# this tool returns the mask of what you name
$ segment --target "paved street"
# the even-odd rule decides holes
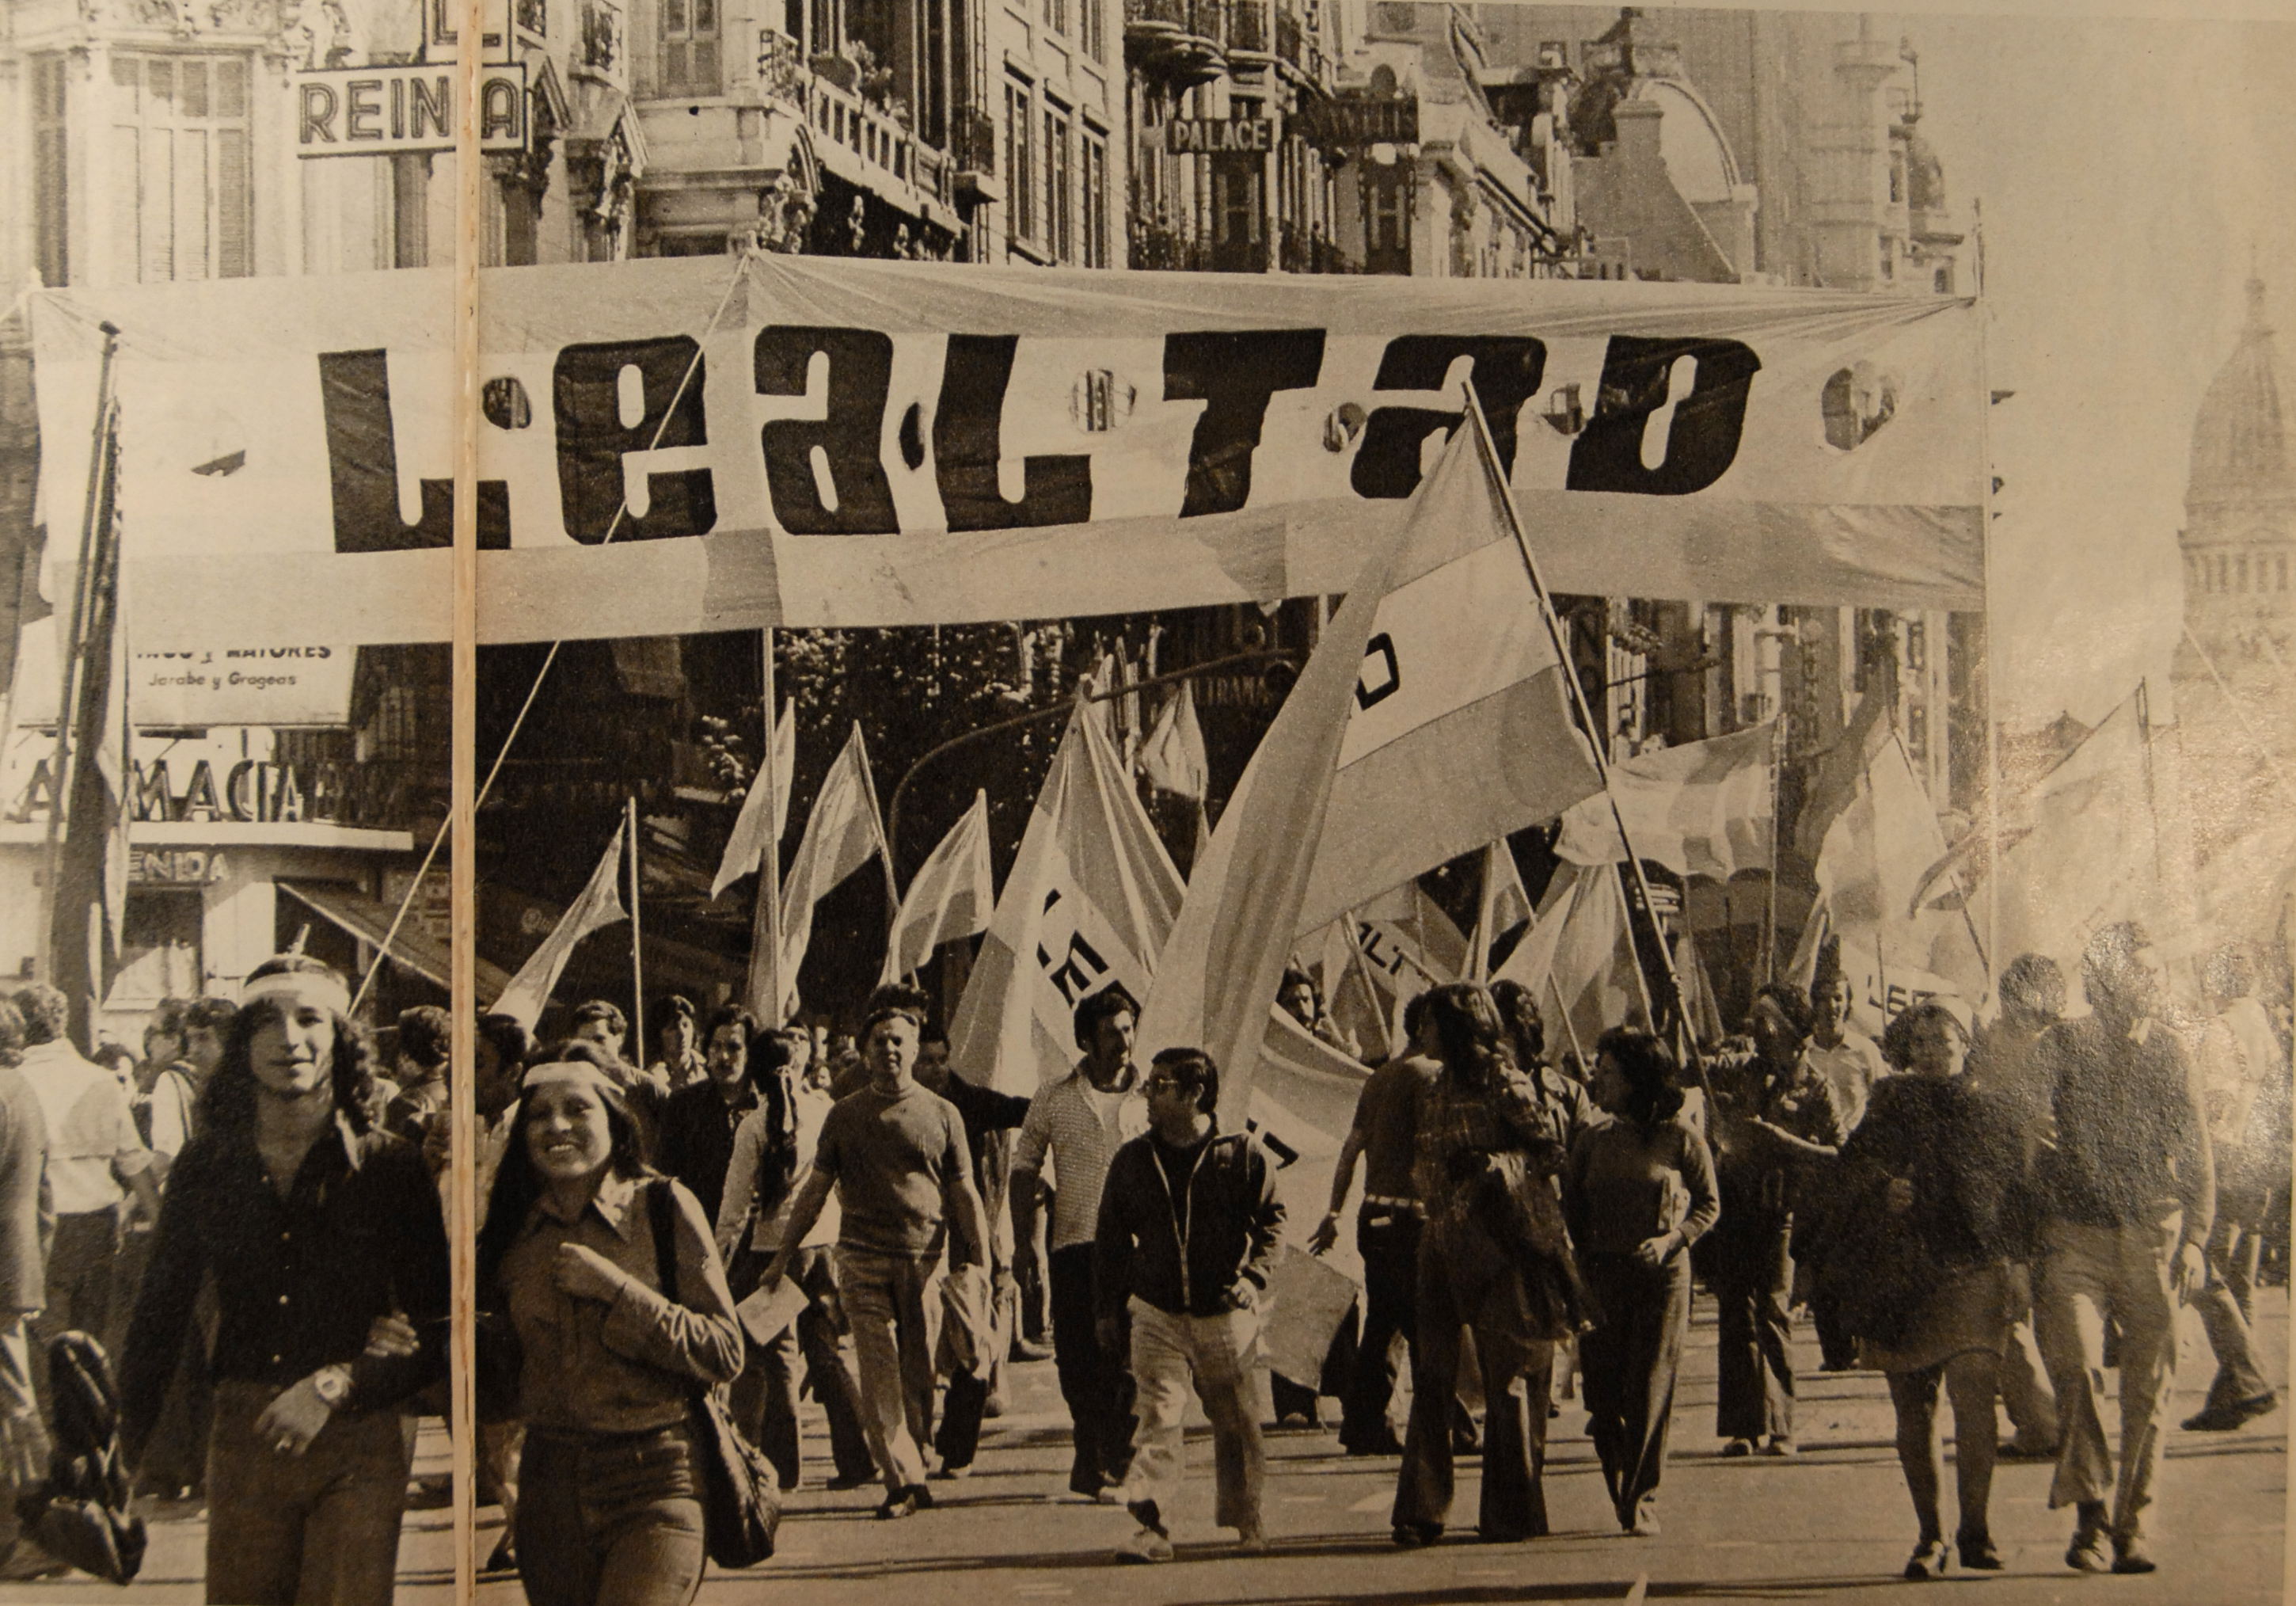
[[[1481,1547],[1465,1526],[1434,1551],[1399,1552],[1387,1540],[1396,1462],[1341,1457],[1328,1430],[1271,1434],[1267,1520],[1274,1547],[1265,1557],[1236,1557],[1210,1524],[1210,1445],[1193,1437],[1191,1491],[1177,1520],[1177,1561],[1157,1569],[1113,1565],[1109,1550],[1131,1530],[1123,1513],[1064,1497],[1064,1421],[1050,1363],[1019,1367],[1012,1410],[991,1424],[974,1478],[933,1486],[941,1507],[899,1524],[873,1520],[873,1490],[793,1495],[776,1561],[748,1575],[711,1574],[704,1606],[766,1597],[783,1606],[898,1599],[900,1606],[1098,1606],[1111,1599],[1152,1603],[1374,1602],[1414,1606],[1625,1601],[1638,1585],[1646,1599],[1740,1602],[1896,1599],[1915,1529],[1892,1452],[1890,1407],[1878,1376],[1805,1374],[1799,1460],[1723,1462],[1710,1434],[1715,1383],[1711,1304],[1700,1301],[1657,1539],[1615,1536],[1581,1412],[1569,1401],[1554,1423],[1547,1487],[1554,1536],[1522,1545]],[[2046,1511],[2047,1467],[2005,1462],[1996,1484],[1993,1526],[2010,1569],[1988,1579],[1958,1573],[1940,1589],[1982,1589],[1985,1606],[2111,1600],[2114,1606],[2224,1606],[2282,1599],[2288,1416],[2283,1412],[2228,1437],[2172,1433],[2156,1530],[2162,1570],[2151,1579],[2082,1577],[2061,1566],[2070,1513]],[[78,1577],[0,1587],[0,1606],[11,1602],[196,1602],[202,1523],[160,1521],[142,1580],[125,1592]],[[440,1602],[452,1596],[447,1511],[412,1512],[402,1553],[401,1599]],[[2197,1410],[2211,1366],[2196,1320],[2186,1314],[2175,1418]],[[2287,1294],[2267,1290],[2260,1340],[2275,1380],[2285,1378]],[[483,1583],[487,1606],[519,1606],[514,1578]],[[445,1439],[426,1432],[418,1472],[444,1466]],[[1471,1525],[1477,1488],[1468,1462],[1455,1512]],[[827,1463],[818,1420],[808,1442],[808,1475]],[[481,1554],[494,1544],[499,1512],[481,1511]],[[1815,1345],[1804,1327],[1798,1358],[1815,1369]]]

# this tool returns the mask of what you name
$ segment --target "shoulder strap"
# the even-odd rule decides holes
[[[675,1203],[672,1192],[674,1182],[669,1177],[656,1177],[649,1181],[644,1190],[657,1263],[657,1275],[662,1294],[672,1305],[680,1304],[675,1239]]]

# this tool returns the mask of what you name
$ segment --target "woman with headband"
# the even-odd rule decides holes
[[[220,1319],[209,1363],[216,1394],[208,1454],[207,1601],[258,1606],[304,1602],[383,1606],[391,1600],[410,1460],[396,1404],[445,1369],[449,1297],[448,1250],[438,1195],[419,1152],[368,1124],[368,1048],[341,976],[316,959],[283,954],[253,971],[199,1108],[198,1129],[172,1165],[120,1368],[120,1431],[129,1462],[140,1461],[192,1329],[193,1306],[204,1280],[215,1287]],[[388,1353],[367,1343],[379,1318],[403,1316],[414,1340]]]
[[[622,1091],[603,1069],[584,1061],[542,1064],[525,1075],[514,1131],[496,1174],[477,1253],[480,1308],[506,1316],[517,1340],[520,1409],[527,1425],[516,1517],[515,1555],[527,1599],[536,1606],[686,1606],[698,1592],[706,1561],[700,1467],[688,1422],[695,1386],[730,1381],[742,1368],[744,1345],[709,1222],[688,1189],[646,1168]]]

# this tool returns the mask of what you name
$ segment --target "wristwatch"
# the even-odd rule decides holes
[[[338,1408],[348,1396],[351,1387],[350,1369],[339,1363],[320,1369],[312,1375],[310,1380],[316,1394],[331,1410]]]

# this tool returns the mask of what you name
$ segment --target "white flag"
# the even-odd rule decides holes
[[[1201,802],[1209,795],[1209,770],[1202,736],[1196,714],[1191,681],[1183,680],[1163,706],[1143,745],[1139,757],[1139,771],[1155,788]]]
[[[1491,979],[1518,981],[1530,991],[1547,1023],[1548,1049],[1556,1054],[1569,1050],[1588,1058],[1602,1030],[1622,1025],[1649,1030],[1652,1014],[1629,933],[1628,911],[1617,871],[1607,865],[1579,869],[1562,868],[1534,926]]]
[[[1268,1006],[1294,941],[1436,864],[1562,811],[1601,786],[1593,754],[1570,721],[1562,666],[1538,596],[1509,528],[1502,483],[1484,432],[1471,420],[1451,440],[1390,544],[1368,562],[1250,762],[1192,880],[1139,1029],[1143,1053],[1177,1044],[1204,1047],[1225,1069],[1221,1116],[1232,1121],[1248,1110]]]
[[[1534,911],[1510,846],[1503,838],[1488,845],[1485,852],[1477,924],[1469,945],[1470,979],[1480,982],[1488,980],[1489,952],[1500,936],[1532,920]]]
[[[875,857],[885,868],[889,902],[898,906],[898,894],[892,885],[890,860],[860,726],[857,721],[848,741],[832,764],[815,801],[800,844],[783,886],[781,981],[783,1018],[794,1009],[799,972],[808,946],[815,907],[821,899]]]
[[[491,1007],[491,1012],[514,1017],[531,1033],[539,1018],[574,948],[592,933],[628,918],[618,894],[626,828],[619,825],[583,891],[543,943],[528,959]]]
[[[890,982],[922,968],[938,945],[987,930],[995,904],[986,790],[977,792],[973,803],[938,845],[913,879],[898,912],[881,982]]]
[[[1774,747],[1775,719],[1727,735],[1636,756],[1612,767],[1610,786],[1638,855],[1682,875],[1702,875],[1724,881],[1739,870],[1770,868],[1775,832]],[[1562,860],[1586,865],[1623,862],[1626,855],[1610,800],[1598,795],[1565,811],[1554,852]]]
[[[1085,996],[1118,984],[1142,1000],[1182,899],[1183,883],[1144,811],[1093,706],[1079,703],[1054,760],[951,1025],[951,1064],[955,1073],[975,1083],[1024,1095],[1076,1065],[1072,1010]]]
[[[773,779],[774,820],[770,839],[764,829],[767,788],[762,773],[753,778],[725,849],[709,893],[713,901],[736,880],[759,869],[768,841],[777,848],[785,832],[795,750],[794,704],[784,704],[775,732]]]
[[[1929,870],[1948,854],[1936,813],[1893,729],[1877,722],[1865,742],[1865,757],[1849,802],[1827,828],[1814,871],[1819,892],[1810,928],[1839,938],[1841,968],[1852,984],[1850,1023],[1859,1031],[1878,1038],[1892,1016],[1923,994],[1956,995],[1974,1009],[1988,994],[1988,974],[1964,910],[1941,906]],[[1806,932],[1803,948],[1814,946]]]

